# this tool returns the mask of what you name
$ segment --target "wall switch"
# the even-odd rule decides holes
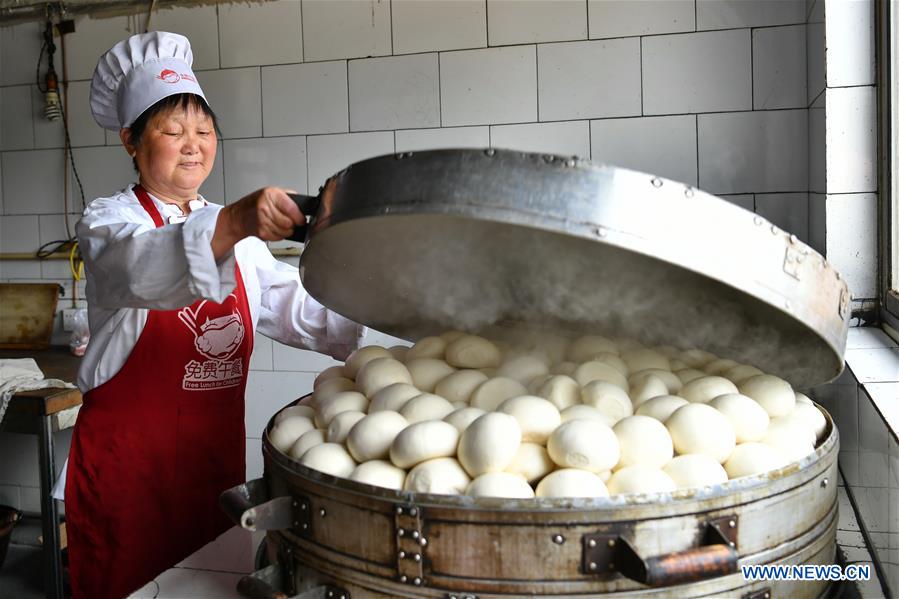
[[[70,332],[74,330],[74,326],[75,316],[77,309],[65,309],[62,311],[63,315],[63,331]]]

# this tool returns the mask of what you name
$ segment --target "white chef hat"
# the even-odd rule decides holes
[[[176,94],[189,93],[205,97],[191,68],[193,58],[188,38],[178,34],[158,31],[134,35],[117,43],[101,57],[93,74],[90,95],[90,103],[92,114],[100,126],[113,130],[128,127],[146,110],[163,98]]]

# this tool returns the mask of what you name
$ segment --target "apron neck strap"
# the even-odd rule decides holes
[[[134,186],[133,190],[142,206],[151,217],[157,228],[164,227],[164,222],[158,210],[146,190],[139,184]]]

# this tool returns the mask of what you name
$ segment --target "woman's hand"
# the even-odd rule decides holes
[[[295,226],[303,223],[304,217],[295,203],[287,194],[295,192],[281,188],[265,187],[252,193],[233,204],[228,205],[220,211],[215,232],[212,239],[212,249],[217,260],[232,248],[237,242],[246,237],[255,236],[266,241],[275,241],[283,239],[291,235]]]

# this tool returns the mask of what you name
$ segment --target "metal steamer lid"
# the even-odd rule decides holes
[[[492,150],[442,150],[384,156],[356,163],[332,178],[321,192],[319,211],[311,222],[299,269],[304,286],[318,301],[352,320],[409,340],[451,329],[473,331],[531,328],[575,337],[586,334],[627,336],[649,343],[701,348],[780,376],[801,388],[829,381],[841,373],[849,316],[849,291],[844,281],[817,252],[759,216],[689,186],[634,171],[564,157]]]

